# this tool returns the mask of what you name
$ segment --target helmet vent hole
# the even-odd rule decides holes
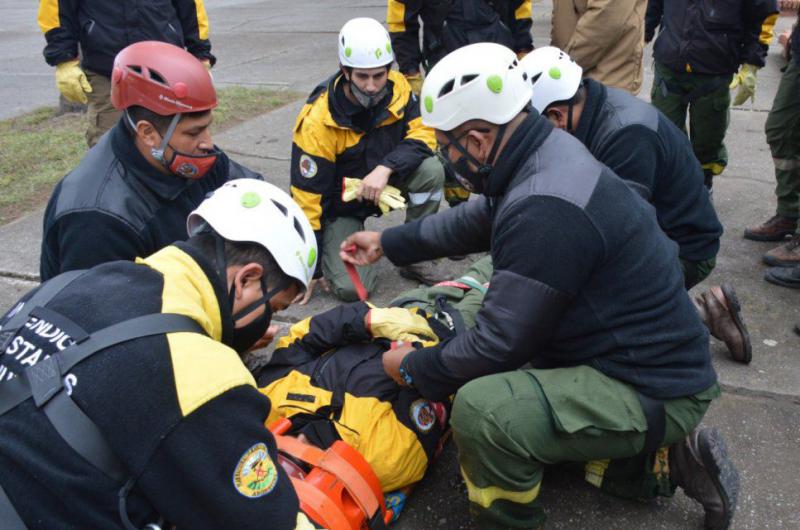
[[[132,71],[140,75],[142,74],[142,70],[141,66],[135,65],[128,65],[127,68]]]
[[[163,85],[167,86],[167,83],[163,76],[159,73],[151,69],[150,71],[149,69],[150,77],[151,79]]]
[[[272,200],[273,204],[279,209],[284,216],[287,216],[288,212],[287,208],[282,204],[274,200]]]
[[[439,99],[440,98],[448,94],[453,91],[454,86],[455,82],[455,79],[452,79],[443,85],[438,94]]]
[[[526,72],[523,72],[522,75],[523,80],[526,81],[528,80],[528,76]]]
[[[293,219],[293,224],[296,231],[304,243],[306,242],[305,236],[302,229],[302,226],[299,221],[295,216]]]
[[[479,76],[476,74],[471,74],[463,76],[462,76],[460,85],[463,86],[471,82],[477,78]]]
[[[538,73],[531,77],[531,84],[534,85],[535,85],[537,81],[538,81],[542,74],[540,71],[539,73]]]

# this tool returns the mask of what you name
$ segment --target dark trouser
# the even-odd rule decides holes
[[[651,92],[651,102],[686,134],[687,111],[689,116],[689,135],[695,155],[706,173],[706,185],[710,187],[712,177],[722,173],[728,162],[728,157],[724,139],[729,122],[730,97],[729,86],[733,75],[709,75],[674,71],[656,61],[653,86]]]
[[[650,499],[656,496],[672,496],[674,488],[669,479],[668,446],[683,439],[699,424],[711,401],[720,394],[717,385],[695,395],[665,402],[666,430],[661,449],[651,454],[640,454],[646,439],[647,423],[636,392],[629,385],[608,377],[588,366],[544,370],[520,370],[483,377],[466,384],[457,392],[451,423],[458,448],[461,470],[467,485],[471,509],[480,526],[485,529],[536,528],[544,523],[545,515],[537,501],[545,466],[563,463],[566,471],[578,470],[588,482],[614,495],[635,499]]]
[[[690,261],[680,258],[680,262],[684,277],[686,290],[690,289],[699,283],[709,276],[716,264],[715,258],[710,259],[698,262]]]
[[[85,73],[89,82],[92,87],[92,92],[87,94],[88,102],[87,113],[88,127],[85,135],[88,146],[93,147],[99,140],[101,136],[118,122],[122,112],[113,107],[110,100],[111,84],[110,79],[102,75],[86,70]]]
[[[777,214],[794,218],[800,217],[800,66],[793,60],[787,67],[783,74],[769,114],[766,121],[765,130],[767,139],[773,158],[777,183],[775,192],[777,197]]]

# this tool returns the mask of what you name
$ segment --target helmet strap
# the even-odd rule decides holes
[[[151,155],[169,169],[169,165],[164,156],[166,148],[182,116],[182,113],[176,113],[173,117],[163,137],[159,148],[151,148]]]

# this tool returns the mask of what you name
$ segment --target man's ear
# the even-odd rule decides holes
[[[469,152],[469,143],[471,142],[477,145],[478,153],[475,158],[483,163],[486,163],[494,142],[496,130],[488,131],[473,129],[468,132],[466,136],[466,146]]]
[[[546,118],[555,126],[560,129],[566,130],[567,124],[567,114],[562,107],[551,107],[545,110],[544,117]]]
[[[143,120],[136,123],[136,135],[139,140],[150,148],[156,148],[160,147],[162,136],[150,122]]]
[[[237,281],[241,282],[243,287],[253,283],[260,285],[263,273],[263,267],[259,264],[255,262],[251,262],[241,267],[237,274]]]

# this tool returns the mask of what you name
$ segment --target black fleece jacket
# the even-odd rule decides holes
[[[443,256],[490,250],[495,270],[474,328],[438,346],[414,351],[403,361],[416,387],[427,399],[442,399],[473,378],[518,368],[529,361],[540,368],[589,365],[653,398],[668,399],[691,395],[709,387],[717,380],[710,361],[707,333],[684,289],[675,243],[668,239],[657,224],[654,209],[609,169],[595,160],[577,139],[553,127],[541,116],[531,115],[514,131],[489,178],[486,195],[456,208],[384,231],[381,240],[386,257],[400,265]]]

